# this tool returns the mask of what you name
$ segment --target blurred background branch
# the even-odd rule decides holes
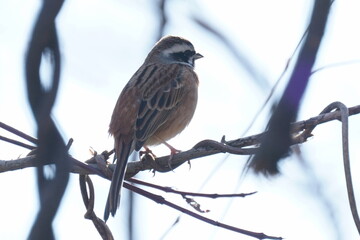
[[[332,1],[330,0],[315,0],[311,19],[303,45],[301,49],[296,63],[288,84],[268,123],[266,135],[262,141],[259,151],[249,160],[248,167],[252,169],[257,173],[261,173],[265,175],[274,175],[279,173],[278,164],[279,160],[287,156],[291,144],[290,123],[295,121],[300,106],[300,102],[307,86],[320,46],[325,30]]]
[[[40,204],[40,208],[29,235],[28,239],[34,240],[43,239],[55,239],[52,227],[53,220],[58,209],[68,182],[70,165],[65,144],[56,126],[51,117],[52,110],[57,94],[60,81],[60,53],[56,27],[55,23],[55,19],[63,4],[63,0],[50,0],[45,2],[44,0],[33,30],[26,56],[26,79],[28,98],[37,126],[37,156],[35,159],[37,167],[37,179]],[[40,69],[43,55],[49,55],[52,66],[52,76],[50,88],[46,89],[42,84],[40,77]],[[51,177],[47,177],[43,166],[54,163],[55,167]]]

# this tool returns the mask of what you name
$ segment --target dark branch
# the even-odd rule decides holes
[[[273,175],[279,173],[278,164],[280,160],[288,155],[291,142],[290,123],[296,119],[301,100],[309,81],[316,58],[324,33],[331,4],[331,0],[316,0],[313,9],[311,20],[308,29],[308,33],[305,39],[304,44],[301,49],[296,63],[288,84],[284,92],[269,121],[267,128],[268,130],[261,144],[258,153],[253,156],[248,163],[248,167],[258,173],[266,175]]]
[[[280,240],[284,238],[280,237],[269,236],[263,233],[254,232],[246,230],[229,225],[216,221],[215,221],[197,213],[191,211],[187,209],[183,208],[168,201],[166,199],[159,195],[157,195],[136,187],[125,182],[124,183],[124,187],[145,197],[154,201],[159,204],[162,204],[177,210],[183,213],[212,225],[249,236],[254,238],[261,239],[275,239]]]
[[[171,171],[182,164],[190,160],[220,153],[224,153],[223,146],[239,149],[239,153],[252,146],[257,146],[261,141],[264,135],[264,133],[254,135],[229,141],[218,142],[211,140],[211,145],[209,146],[204,145],[200,142],[197,148],[193,148],[186,151],[183,151],[172,156],[170,167],[169,164],[169,160],[170,156],[157,157],[155,160],[148,155],[145,155],[142,160],[128,163],[126,177],[127,179],[135,175],[140,171],[153,170],[163,172]],[[304,143],[310,137],[314,127],[327,122],[341,119],[341,115],[339,111],[335,111],[328,113],[324,113],[306,120],[296,122],[291,124],[291,132],[294,136],[292,139],[292,144]],[[99,154],[86,161],[88,164],[79,161],[72,157],[72,165],[71,172],[82,174],[95,174],[107,179],[111,179],[108,173],[104,173],[104,167],[99,167],[99,165],[102,161],[106,165],[106,160],[109,156],[109,154]],[[32,167],[37,166],[35,161],[35,156],[28,156],[26,157],[14,160],[0,160],[0,173],[9,171],[18,170],[27,167]],[[349,115],[355,115],[360,113],[360,105],[349,108],[348,107]],[[115,165],[113,164],[109,164],[109,169],[114,169]],[[251,151],[255,150],[255,147],[251,147]],[[311,129],[311,131],[306,131],[306,129]]]

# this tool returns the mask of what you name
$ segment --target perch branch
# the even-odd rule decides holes
[[[214,154],[227,152],[229,153],[243,155],[250,155],[255,153],[264,133],[229,141],[226,141],[224,137],[219,142],[211,140],[204,140],[198,143],[190,150],[173,155],[169,167],[169,156],[162,157],[154,159],[149,155],[145,155],[140,161],[128,163],[126,179],[131,182],[149,186],[147,182],[145,185],[142,181],[130,178],[140,171],[152,169],[163,172],[170,171],[190,160]],[[303,121],[296,122],[291,125],[292,145],[306,142],[311,135],[314,128],[320,124],[335,120],[342,120],[343,148],[343,152],[344,164],[347,188],[350,206],[354,221],[359,231],[360,228],[360,222],[357,210],[351,178],[348,145],[348,116],[360,113],[360,105],[348,108],[338,101],[327,106],[319,115]],[[167,201],[162,197],[151,193],[125,182],[124,187],[161,204],[164,204],[208,223],[227,229],[260,239],[270,238],[271,239],[282,239],[282,238],[268,236],[262,233],[257,233],[241,229],[221,223],[212,220]],[[70,157],[72,165],[71,172],[81,174],[95,174],[104,178],[111,180],[111,172],[106,166],[113,170],[114,164],[107,164],[107,160],[111,153],[105,152],[89,159],[86,164]],[[0,160],[0,173],[8,171],[37,166],[40,162],[36,161],[36,148],[26,157],[11,161]],[[156,186],[150,186],[164,191],[179,194],[183,196],[220,197],[227,197],[226,195],[210,194],[197,194],[178,191],[164,187]],[[0,123],[0,127],[21,137],[22,133],[14,128],[1,127],[6,125]],[[89,205],[88,200],[84,199],[88,209],[88,211],[92,211],[92,204]],[[94,214],[93,221],[97,219]],[[92,198],[90,193],[90,202]],[[333,111],[335,109],[339,110]]]
[[[256,146],[260,143],[264,133],[254,135],[229,141],[222,140],[220,143],[212,140],[205,140],[200,142],[190,149],[179,153],[172,156],[171,163],[169,167],[169,161],[170,156],[159,157],[154,160],[151,156],[145,155],[141,160],[128,163],[126,177],[127,179],[137,174],[139,171],[152,170],[163,172],[171,171],[186,162],[190,160],[216,154],[220,153],[231,152],[235,154],[243,154],[247,155],[251,154],[256,150]],[[334,111],[329,113],[324,113],[306,120],[296,122],[291,124],[291,134],[298,134],[292,138],[292,145],[306,142],[314,128],[319,125],[330,121],[342,119],[340,111]],[[101,154],[93,157],[86,162],[91,162],[87,164],[72,158],[72,165],[71,172],[81,174],[96,174],[102,177],[109,179],[109,175],[104,174],[96,162],[106,162],[107,153],[105,157]],[[17,170],[28,167],[35,167],[36,165],[34,156],[26,156],[26,157],[13,160],[0,160],[0,173],[10,171]],[[360,113],[360,105],[348,108],[349,115],[355,115]],[[108,164],[109,168],[114,169],[115,164]]]

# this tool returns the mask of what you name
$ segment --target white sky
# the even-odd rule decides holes
[[[185,1],[174,0],[169,2],[169,24],[166,28],[166,33],[187,38],[204,57],[197,62],[196,70],[200,79],[200,97],[196,114],[191,124],[181,135],[170,141],[177,149],[187,150],[204,138],[219,140],[224,134],[228,140],[240,137],[263,102],[270,89],[260,89],[221,43],[193,23],[190,17],[196,15],[203,18],[223,31],[268,81],[271,86],[280,75],[297,44],[309,20],[312,1],[263,0],[243,1]],[[311,170],[303,168],[301,163],[294,158],[282,162],[283,175],[269,180],[248,175],[239,183],[240,176],[246,157],[230,156],[207,183],[203,185],[210,172],[224,159],[224,154],[192,161],[191,169],[185,165],[167,174],[145,172],[136,176],[145,180],[186,191],[199,191],[211,193],[225,193],[259,191],[256,195],[243,199],[225,200],[197,199],[204,209],[212,210],[206,216],[219,221],[245,229],[283,237],[289,240],[312,239],[356,239],[358,235],[349,211],[345,187],[341,155],[340,124],[335,122],[320,126],[314,131],[315,137],[300,147]],[[72,156],[84,160],[90,157],[88,149],[92,147],[99,152],[112,147],[113,141],[108,135],[107,130],[113,107],[122,88],[137,69],[156,40],[158,25],[156,11],[152,1],[101,0],[74,0],[65,2],[57,21],[62,53],[62,82],[54,113],[54,117],[65,139],[72,137],[75,141],[71,150]],[[34,122],[27,103],[24,85],[24,55],[34,19],[41,1],[1,0],[0,5],[0,97],[1,121],[30,134],[35,135]],[[0,205],[0,239],[26,239],[38,207],[37,192],[34,168],[0,174],[0,183],[2,191]],[[181,221],[164,239],[251,239],[244,236],[203,223],[138,196],[136,210],[138,215],[136,225],[138,239],[159,239],[180,214]],[[330,16],[329,23],[316,66],[321,67],[329,64],[360,60],[360,31],[358,26],[360,5],[359,0],[343,0],[334,2]],[[359,62],[323,70],[312,77],[298,119],[306,119],[317,114],[327,105],[334,101],[340,101],[349,106],[359,105]],[[83,218],[85,211],[79,190],[77,175],[72,175],[55,224],[57,239],[100,239],[91,222]],[[360,188],[356,183],[359,178],[359,147],[360,116],[352,116],[350,123],[350,145],[355,191]],[[96,188],[96,212],[101,218],[110,183],[97,177],[92,177]],[[122,207],[115,218],[107,221],[116,239],[122,239],[126,220],[121,214],[126,212],[126,197],[122,197]],[[23,149],[0,142],[0,160],[15,159],[28,153]],[[262,132],[268,114],[266,110],[259,118],[249,134]],[[167,199],[188,207],[179,197],[160,193]],[[159,155],[168,153],[164,147],[153,149]],[[311,174],[315,174],[320,186],[315,184]],[[287,74],[280,87],[279,93],[288,78]],[[330,221],[332,213],[335,220]]]

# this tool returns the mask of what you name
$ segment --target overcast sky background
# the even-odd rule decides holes
[[[314,1],[261,0],[245,1],[190,1],[171,0],[168,5],[169,22],[165,33],[188,38],[205,58],[197,61],[196,70],[200,80],[198,109],[188,129],[169,142],[178,149],[187,150],[203,139],[220,140],[224,134],[228,140],[241,137],[266,98],[272,86],[280,76],[307,26]],[[283,161],[281,167],[283,175],[270,179],[248,175],[240,177],[246,157],[218,155],[192,161],[191,168],[186,164],[167,174],[144,172],[136,177],[161,185],[173,187],[179,190],[212,193],[259,192],[255,195],[242,199],[196,199],[204,209],[210,210],[205,216],[237,227],[281,237],[289,240],[312,239],[326,240],[359,239],[348,207],[341,155],[341,126],[338,121],[319,126],[314,132],[315,136],[301,147],[303,160],[293,157]],[[54,118],[65,139],[74,138],[71,154],[78,159],[85,160],[90,157],[89,147],[101,152],[112,149],[113,141],[107,132],[111,114],[120,91],[140,65],[157,39],[159,25],[155,1],[137,0],[74,0],[66,1],[57,19],[63,66],[59,93],[53,113]],[[313,75],[304,98],[298,119],[303,120],[316,115],[331,102],[340,101],[350,107],[359,104],[360,44],[360,2],[356,0],[341,0],[333,4],[326,32],[315,68],[327,66],[337,63],[346,63],[327,68]],[[35,18],[41,1],[0,0],[0,97],[1,121],[34,136],[36,131],[26,98],[24,82],[24,55]],[[26,239],[38,209],[37,189],[34,168],[0,174],[1,197],[0,204],[0,239]],[[241,235],[209,225],[141,197],[136,197],[136,239],[160,239],[179,215],[181,220],[163,239],[252,239]],[[57,239],[101,239],[91,222],[83,218],[85,211],[80,194],[77,175],[72,174],[63,200],[54,224]],[[222,31],[256,68],[258,74],[266,78],[267,86],[260,87],[222,43],[191,20],[194,15],[208,22]],[[350,150],[355,190],[359,189],[359,147],[360,116],[350,118]],[[116,239],[124,239],[126,220],[127,197],[123,197],[121,207],[116,218],[110,218],[108,224]],[[96,190],[96,213],[102,217],[108,190],[110,183],[94,176],[93,180]],[[0,141],[0,160],[16,159],[27,154],[26,150]],[[259,133],[264,129],[270,106],[268,106],[246,135]],[[189,208],[179,196],[155,192],[183,207]],[[274,96],[278,96],[285,85],[291,71],[288,71]],[[168,154],[167,148],[160,146],[152,149],[157,155]],[[205,182],[216,167],[216,172]]]

